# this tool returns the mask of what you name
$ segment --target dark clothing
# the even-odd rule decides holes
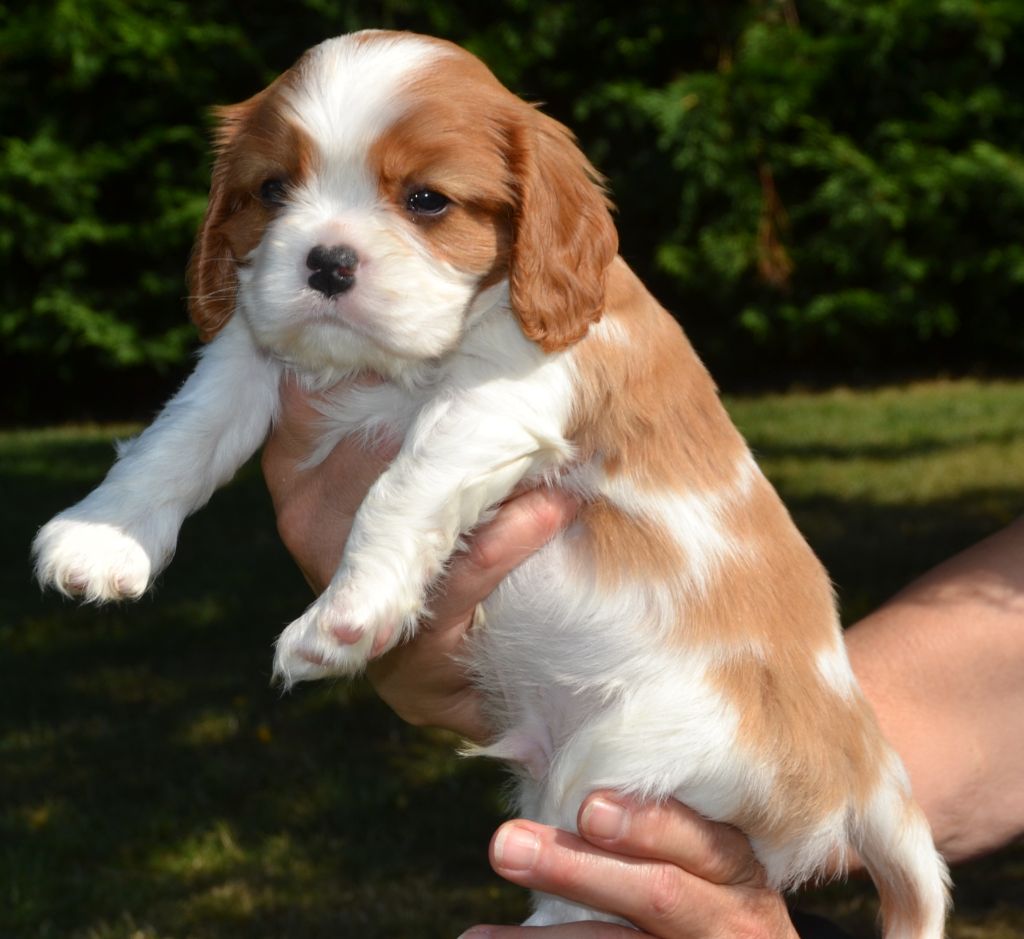
[[[853,939],[850,935],[825,919],[817,916],[792,910],[791,917],[794,926],[801,939]]]

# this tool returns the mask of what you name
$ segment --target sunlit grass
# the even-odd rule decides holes
[[[314,685],[283,697],[268,684],[274,635],[309,601],[307,589],[277,542],[272,515],[254,466],[185,526],[178,556],[153,595],[136,604],[96,609],[38,595],[28,569],[27,550],[34,528],[96,483],[113,459],[112,439],[134,428],[88,427],[0,433],[0,472],[6,508],[0,596],[0,936],[22,939],[224,939],[453,937],[473,921],[515,921],[526,909],[523,893],[497,880],[486,865],[486,841],[502,815],[502,774],[491,766],[454,757],[449,737],[409,729],[387,711],[361,682]],[[1024,383],[942,383],[869,391],[838,391],[731,399],[730,409],[837,583],[848,621],[861,614],[917,573],[1021,513],[1024,500]],[[997,939],[1024,934],[1017,888],[1024,874],[1024,855],[1017,850],[961,873],[953,939]],[[872,918],[871,892],[858,886],[828,893],[823,903],[856,925]]]
[[[986,489],[1002,491],[1020,486],[1020,467],[1024,461],[1024,436],[1020,432],[1024,408],[1024,388],[1018,383],[934,383],[868,392],[844,390],[815,394],[792,394],[731,402],[731,409],[772,478],[793,497],[820,495],[830,498],[867,499],[882,505],[924,504]]]
[[[865,391],[839,389],[822,393],[795,393],[729,401],[730,410],[770,478],[782,492],[797,521],[821,555],[838,586],[847,622],[853,620],[916,574],[1020,514],[1024,505],[1024,433],[1024,382],[937,382]]]

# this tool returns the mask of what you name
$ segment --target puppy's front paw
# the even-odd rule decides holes
[[[301,617],[290,624],[276,641],[274,674],[287,688],[299,681],[312,680],[333,675],[350,675],[360,672],[369,660],[387,651],[395,645],[409,617],[385,604],[360,600],[367,595],[350,587],[332,585]]]
[[[94,602],[102,602],[137,598],[145,592],[153,574],[153,560],[137,539],[120,527],[107,523],[77,520],[58,516],[41,529],[33,544],[36,577],[43,588],[51,586],[67,596]]]

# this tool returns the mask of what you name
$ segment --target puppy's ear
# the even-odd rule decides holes
[[[510,263],[510,302],[525,335],[550,353],[563,349],[582,338],[603,313],[606,273],[618,250],[618,239],[600,176],[576,145],[571,133],[556,121],[531,108],[530,119],[520,125],[513,139],[512,169],[517,192]]]
[[[226,230],[227,222],[237,207],[238,198],[232,185],[234,155],[233,147],[255,106],[258,97],[242,103],[213,109],[218,123],[215,133],[216,158],[212,173],[210,196],[205,215],[197,234],[188,267],[189,313],[202,341],[209,341],[223,328],[235,309],[238,288],[237,265]]]
[[[210,194],[205,215],[196,237],[188,268],[189,314],[203,342],[211,340],[224,326],[234,311],[238,285],[236,265],[224,228],[232,211],[234,199],[230,182],[232,174],[232,146],[252,109],[251,101],[215,109],[214,114],[218,122],[215,137],[217,155],[212,173]]]

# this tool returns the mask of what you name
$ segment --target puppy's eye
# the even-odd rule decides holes
[[[450,204],[450,200],[442,194],[433,190],[423,189],[414,192],[409,195],[406,202],[406,206],[412,213],[422,216],[437,216],[442,214]]]
[[[287,191],[285,181],[278,178],[271,178],[266,180],[261,184],[259,192],[259,197],[262,203],[269,208],[274,207],[279,207],[285,205]]]

